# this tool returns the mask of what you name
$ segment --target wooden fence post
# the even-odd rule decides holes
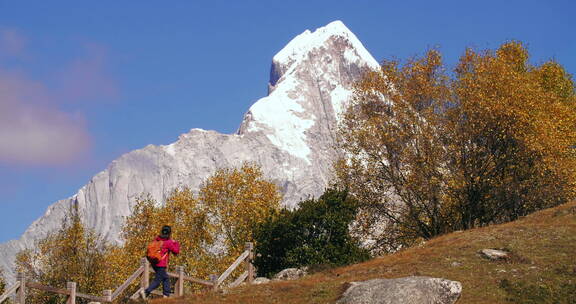
[[[184,267],[182,266],[177,266],[176,268],[178,275],[178,279],[176,283],[176,290],[175,294],[180,297],[184,295]]]
[[[107,302],[112,302],[112,290],[104,290],[103,292],[103,296],[105,297]]]
[[[213,286],[213,290],[216,291],[218,290],[218,275],[214,274],[213,274],[209,275],[209,277],[210,281],[214,284]]]
[[[248,274],[247,280],[250,285],[253,281],[255,276],[255,273],[253,264],[254,254],[254,250],[253,243],[251,242],[246,242],[245,246],[245,250],[249,251],[249,254],[245,261],[246,269],[246,270]]]
[[[20,283],[20,287],[18,289],[16,300],[17,304],[25,304],[26,288],[26,277],[25,273],[21,272],[19,273],[18,274],[17,279]]]
[[[67,288],[70,292],[70,294],[66,303],[69,304],[76,304],[76,283],[74,282],[67,282]]]
[[[149,269],[150,265],[146,258],[142,258],[141,260],[141,264],[143,267],[144,271],[142,275],[140,287],[144,289],[145,289],[149,287],[149,277],[150,271]]]

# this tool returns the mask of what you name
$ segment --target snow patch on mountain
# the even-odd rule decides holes
[[[352,91],[343,87],[339,85],[334,88],[331,93],[332,105],[333,103],[335,113],[337,117],[335,117],[339,120],[341,116],[346,109],[346,105],[350,100],[350,99],[353,95]]]
[[[252,132],[264,129],[274,130],[266,135],[271,142],[278,147],[283,150],[310,163],[308,156],[311,152],[306,140],[305,132],[314,124],[315,119],[314,115],[305,113],[305,108],[299,103],[304,101],[297,93],[298,82],[292,77],[283,79],[281,87],[273,92],[268,96],[257,101],[249,110],[254,121],[248,130]]]
[[[174,156],[176,155],[175,144],[173,144],[175,143],[163,146],[164,149],[169,155]]]

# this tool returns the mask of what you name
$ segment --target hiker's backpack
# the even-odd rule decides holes
[[[149,262],[154,265],[159,263],[166,255],[162,255],[162,251],[164,242],[160,240],[155,240],[151,242],[150,242],[147,247],[147,254],[146,256]]]

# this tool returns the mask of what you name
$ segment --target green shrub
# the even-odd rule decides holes
[[[359,247],[358,241],[351,237],[348,230],[349,225],[355,218],[357,203],[346,192],[333,189],[327,189],[319,199],[310,199],[300,202],[298,209],[292,210],[284,209],[269,218],[256,229],[255,236],[257,256],[254,261],[260,276],[270,276],[283,269],[293,267],[325,265],[322,267],[344,265],[365,260],[370,257],[368,251]]]

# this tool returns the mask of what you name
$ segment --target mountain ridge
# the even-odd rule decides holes
[[[284,196],[283,205],[291,208],[296,206],[299,200],[309,195],[318,196],[328,184],[331,178],[332,163],[340,153],[334,149],[337,121],[347,99],[351,96],[353,83],[360,78],[364,70],[377,67],[377,63],[351,31],[341,21],[335,21],[312,32],[308,30],[294,38],[272,60],[268,95],[256,101],[246,112],[236,133],[226,134],[195,128],[179,136],[178,140],[168,145],[151,145],[126,153],[110,163],[106,169],[98,173],[74,195],[50,205],[44,215],[33,222],[19,239],[0,244],[0,264],[8,280],[15,278],[12,270],[16,253],[23,249],[33,247],[35,241],[60,227],[69,206],[75,203],[85,224],[111,242],[121,242],[119,234],[124,218],[130,214],[136,197],[146,192],[162,203],[174,188],[185,184],[196,191],[203,180],[219,168],[239,165],[246,161],[254,162],[261,166],[266,177],[278,184]]]

